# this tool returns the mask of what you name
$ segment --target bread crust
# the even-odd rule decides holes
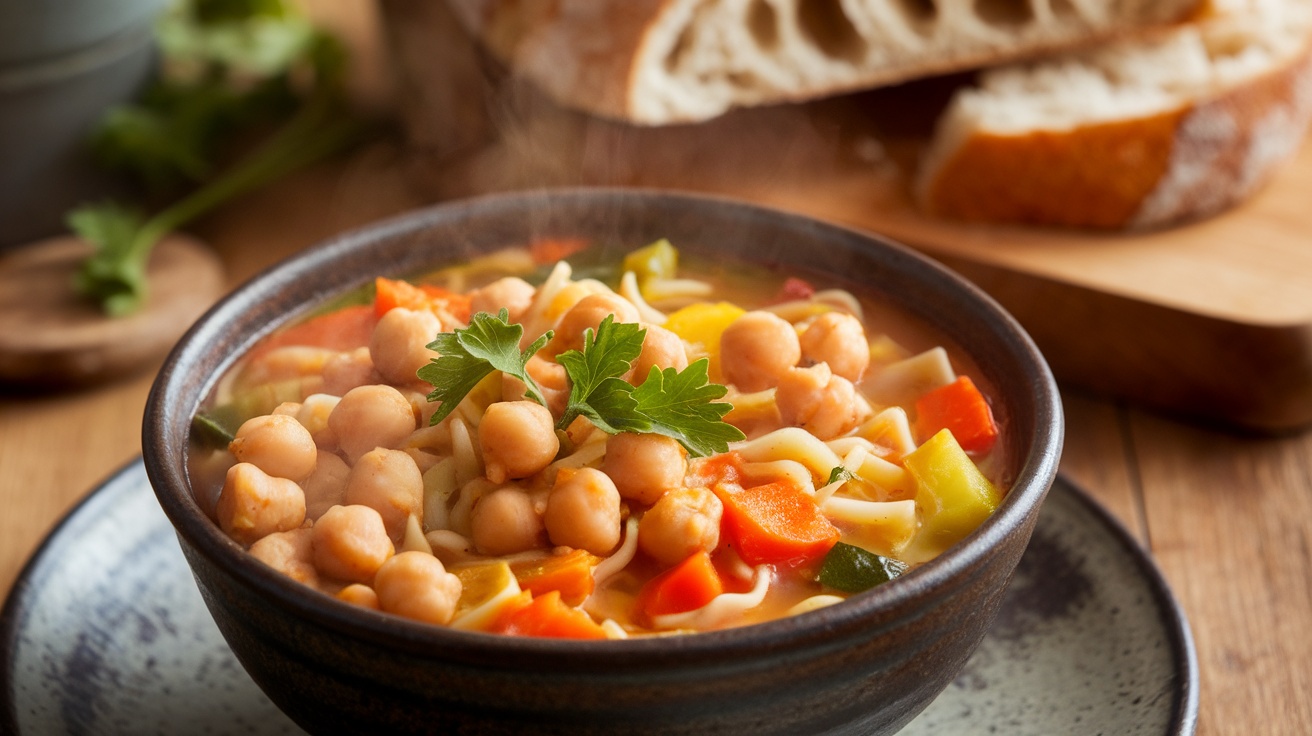
[[[1143,16],[1103,25],[1088,24],[1068,26],[1053,38],[1020,34],[1004,43],[946,45],[928,54],[892,54],[888,62],[869,66],[846,78],[763,89],[749,100],[727,99],[684,105],[656,99],[644,78],[660,65],[672,44],[668,34],[694,21],[686,18],[697,10],[696,4],[680,0],[450,0],[451,8],[468,32],[480,40],[513,74],[525,76],[548,93],[559,104],[596,115],[632,123],[650,125],[695,122],[717,116],[734,106],[804,101],[946,73],[1035,57],[1057,51],[1076,49],[1130,35],[1160,30],[1197,16],[1202,0],[1172,0],[1179,10],[1143,12]],[[718,70],[730,76],[733,70]]]
[[[1312,50],[1307,46],[1279,67],[1225,90],[1168,111],[1129,119],[1081,126],[1067,131],[1038,131],[1015,135],[974,133],[927,173],[920,190],[921,203],[930,214],[966,220],[1113,229],[1161,227],[1214,214],[1251,196],[1298,149],[1312,115]]]

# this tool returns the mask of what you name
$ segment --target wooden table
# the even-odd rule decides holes
[[[1069,433],[1061,470],[1109,508],[1155,556],[1192,624],[1202,673],[1199,734],[1304,734],[1312,718],[1312,432],[1274,438],[1241,436],[1176,421],[1123,405],[1069,392],[1065,393]],[[152,376],[148,374],[92,390],[48,395],[0,394],[0,594],[7,594],[23,564],[58,519],[101,480],[140,453],[139,423]],[[343,162],[324,165],[230,206],[195,229],[220,252],[233,284],[278,259],[334,233],[417,204],[398,181],[395,148],[380,143]]]

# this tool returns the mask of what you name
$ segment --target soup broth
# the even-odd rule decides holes
[[[197,499],[222,529],[264,563],[331,597],[433,624],[498,634],[576,638],[615,638],[711,630],[765,621],[833,604],[904,574],[968,535],[1000,504],[1010,479],[1000,476],[1007,438],[975,365],[940,338],[867,294],[805,274],[692,258],[662,240],[611,261],[573,241],[543,241],[404,280],[384,279],[261,341],[226,374],[195,421],[189,464]]]

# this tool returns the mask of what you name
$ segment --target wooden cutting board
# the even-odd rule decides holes
[[[488,63],[443,15],[442,4],[415,0],[382,0],[383,20],[400,78],[403,124],[411,149],[411,179],[425,198],[438,199],[524,187],[583,184],[670,187],[728,195],[794,210],[883,234],[938,258],[984,288],[1016,316],[1037,341],[1061,382],[1175,413],[1263,431],[1281,431],[1312,425],[1312,146],[1307,146],[1254,200],[1212,219],[1159,231],[1132,234],[963,224],[924,217],[908,197],[908,178],[939,109],[962,78],[946,78],[814,103],[740,111],[700,125],[642,128],[604,121],[561,109]]]

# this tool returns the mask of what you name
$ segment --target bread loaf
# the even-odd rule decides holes
[[[562,104],[596,114],[642,124],[660,124],[710,119],[734,107],[807,99],[1020,58],[1170,24],[1192,14],[1198,0],[553,0],[450,0],[450,7],[462,24],[515,73],[526,75]]]
[[[1304,0],[1230,2],[1205,18],[1149,40],[1123,41],[1081,53],[987,71],[975,87],[958,92],[941,119],[918,178],[918,198],[928,213],[970,220],[1107,228],[1149,228],[1210,215],[1251,195],[1296,149],[1305,136],[1312,109],[1312,13]]]

